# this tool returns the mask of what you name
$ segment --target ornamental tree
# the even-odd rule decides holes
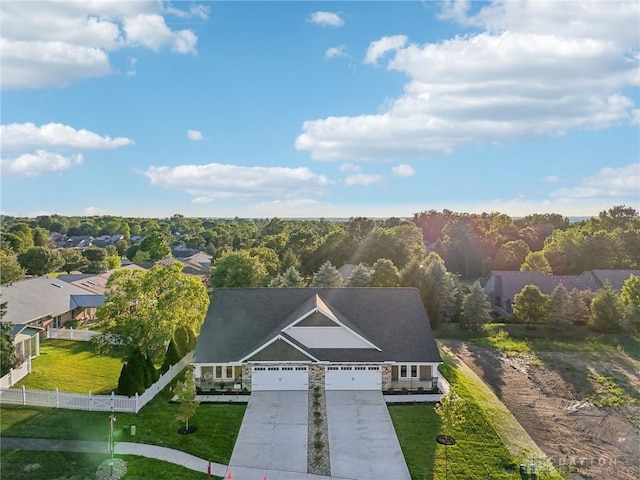
[[[205,317],[209,302],[206,288],[197,277],[189,276],[182,273],[182,264],[178,262],[164,267],[156,266],[149,270],[116,270],[109,279],[104,303],[97,311],[97,317],[104,334],[102,343],[107,344],[109,335],[116,336],[129,355],[138,347],[145,356],[155,362],[161,359],[165,351],[165,345],[173,336],[178,326],[186,326],[197,333]]]
[[[531,324],[542,323],[547,319],[550,313],[551,305],[551,299],[549,295],[543,294],[537,286],[533,285],[526,285],[519,293],[514,296],[513,309],[515,315],[523,321]]]

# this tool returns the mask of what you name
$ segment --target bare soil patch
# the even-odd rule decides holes
[[[489,385],[560,472],[571,472],[568,479],[633,480],[640,478],[640,431],[638,424],[640,409],[637,403],[627,402],[619,407],[597,407],[588,400],[594,395],[594,385],[587,378],[588,371],[616,378],[631,398],[637,398],[640,382],[639,364],[628,357],[595,359],[576,353],[542,352],[533,363],[525,358],[508,358],[498,350],[482,347],[469,342],[454,340],[443,340],[444,344]]]

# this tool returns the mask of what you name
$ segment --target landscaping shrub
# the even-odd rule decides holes
[[[117,392],[120,395],[133,396],[137,393],[142,393],[144,390],[144,386],[141,377],[137,375],[134,369],[130,367],[129,363],[125,363],[122,368],[118,383]]]
[[[176,350],[178,354],[180,359],[190,352],[194,350],[197,338],[194,331],[188,327],[184,326],[179,326],[175,331],[173,339],[175,343]]]
[[[181,358],[178,352],[175,341],[173,339],[169,342],[163,363],[161,368],[161,372],[167,372],[171,366],[177,363]]]

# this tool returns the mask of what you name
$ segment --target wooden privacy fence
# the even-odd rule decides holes
[[[74,394],[61,392],[57,389],[53,391],[30,390],[23,387],[19,389],[9,388],[0,388],[0,403],[81,410],[96,411],[130,412],[137,413],[177,376],[191,361],[192,353],[189,353],[173,366],[142,394],[131,397],[116,395],[113,392],[109,395],[94,395],[90,392],[86,394]]]

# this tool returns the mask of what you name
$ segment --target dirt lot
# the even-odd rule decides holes
[[[574,471],[568,478],[574,479],[615,480],[636,480],[640,478],[640,438],[639,431],[640,405],[628,401],[639,396],[640,386],[639,363],[622,352],[607,358],[595,359],[580,354],[559,352],[539,352],[536,358],[508,358],[497,350],[481,347],[469,342],[446,340],[445,344],[466,364],[489,385],[560,472]],[[594,406],[587,398],[592,398],[598,386],[588,376],[589,372],[612,377],[624,390],[625,404],[615,408]]]

